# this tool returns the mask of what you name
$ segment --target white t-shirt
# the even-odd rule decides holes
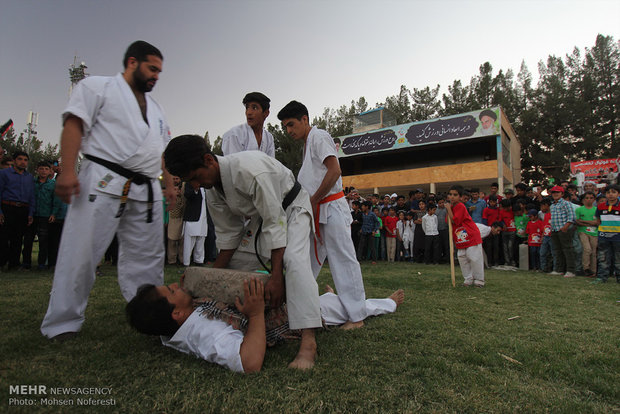
[[[115,163],[134,172],[141,173],[155,180],[161,173],[161,156],[171,137],[170,130],[161,107],[149,94],[145,94],[148,124],[144,121],[137,99],[121,73],[111,77],[93,76],[82,80],[74,89],[68,104],[62,115],[63,124],[70,114],[82,119],[83,134],[81,146],[82,153],[92,155]],[[127,179],[101,166],[98,171],[101,176],[97,190],[106,193],[119,196]],[[128,198],[136,200],[147,200],[148,185],[132,185]]]
[[[197,308],[188,318],[171,338],[161,337],[163,345],[225,367],[236,372],[244,372],[240,354],[240,349],[244,336],[242,332],[220,320],[210,319],[200,315],[200,308]]]
[[[231,154],[244,151],[255,150],[263,152],[272,157],[275,158],[275,148],[273,135],[263,128],[262,135],[261,144],[259,149],[254,132],[250,126],[246,123],[240,125],[233,127],[222,136],[222,151],[225,156]]]

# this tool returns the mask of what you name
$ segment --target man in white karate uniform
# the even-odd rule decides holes
[[[260,266],[257,256],[239,250],[238,246],[248,243],[248,236],[245,232],[244,222],[246,217],[260,216],[262,220],[261,232],[257,244],[258,255],[264,260],[271,259],[271,277],[265,288],[265,297],[273,308],[279,307],[284,300],[285,290],[291,329],[302,329],[302,338],[299,352],[289,367],[303,369],[312,368],[316,357],[316,345],[314,329],[321,326],[321,320],[317,285],[313,275],[308,253],[312,222],[311,206],[308,195],[295,180],[293,173],[276,160],[259,151],[247,151],[220,157],[213,154],[201,137],[192,135],[184,135],[171,140],[164,153],[165,166],[170,173],[180,177],[194,187],[201,186],[207,188],[208,207],[216,225],[217,245],[220,250],[213,266],[217,268],[229,268],[243,270],[257,270]],[[286,285],[284,281],[284,269],[286,269]]]
[[[269,114],[270,100],[267,96],[259,92],[251,92],[246,95],[242,102],[245,107],[246,123],[233,127],[222,136],[222,153],[226,155],[244,151],[257,150],[263,152],[272,157],[275,158],[274,136],[264,128],[264,123]]]
[[[336,289],[349,317],[348,322],[343,325],[342,329],[350,329],[362,327],[366,318],[365,293],[360,265],[356,258],[355,248],[350,233],[352,218],[342,188],[341,172],[333,139],[326,131],[310,126],[308,111],[305,105],[293,100],[278,113],[278,117],[289,135],[296,140],[303,140],[305,144],[302,166],[297,178],[305,190],[309,193],[314,215],[316,235],[311,242],[311,261],[314,277],[317,278],[326,257],[327,257]]]
[[[162,70],[163,57],[158,49],[143,40],[130,45],[124,56],[124,72],[111,77],[94,76],[86,78],[77,85],[63,114],[64,126],[61,137],[62,172],[57,179],[56,192],[63,202],[71,204],[65,221],[48,309],[41,326],[42,335],[60,340],[72,338],[81,329],[89,294],[94,282],[96,265],[117,232],[119,241],[118,279],[122,294],[127,301],[134,297],[138,287],[146,283],[160,284],[163,280],[163,263],[164,259],[162,195],[158,177],[161,172],[163,150],[170,138],[169,128],[162,109],[147,93],[153,89]],[[166,199],[173,206],[176,199],[171,176],[164,171],[166,186]],[[76,162],[80,149],[84,155],[79,174],[76,176]]]
[[[235,372],[253,372],[260,371],[264,358],[266,346],[273,345],[291,335],[286,320],[286,311],[282,309],[265,311],[263,282],[254,278],[244,282],[244,296],[243,305],[238,298],[236,302],[237,310],[245,315],[245,321],[239,314],[228,308],[228,304],[219,302],[213,298],[194,298],[178,283],[162,286],[147,285],[140,288],[137,295],[126,307],[127,319],[134,328],[143,334],[160,335],[163,344],[179,351],[223,366]],[[319,297],[322,317],[327,326],[344,324],[348,319],[348,315],[339,298],[330,287],[326,286],[327,292]],[[369,299],[365,301],[368,316],[376,316],[395,312],[397,307],[404,302],[404,290],[397,290],[386,299]]]

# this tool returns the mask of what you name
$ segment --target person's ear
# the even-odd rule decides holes
[[[204,166],[207,167],[211,166],[212,164],[216,162],[214,156],[211,154],[206,153],[205,155],[204,153],[203,160]]]
[[[173,311],[171,315],[172,315],[172,319],[180,325],[188,318],[189,314],[187,310],[176,307]]]

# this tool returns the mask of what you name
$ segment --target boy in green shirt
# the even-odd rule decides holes
[[[598,224],[595,215],[597,208],[593,205],[595,201],[595,194],[589,191],[583,194],[582,201],[583,205],[577,208],[575,213],[576,215],[577,232],[583,248],[582,259],[583,268],[587,277],[593,277],[596,273],[598,234]]]

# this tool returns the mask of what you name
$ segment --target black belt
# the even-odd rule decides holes
[[[123,214],[126,204],[131,184],[143,185],[148,184],[147,218],[147,223],[152,223],[153,199],[153,191],[152,180],[146,175],[134,172],[123,167],[115,163],[88,154],[84,154],[85,158],[93,162],[103,166],[120,175],[128,179],[125,183],[123,188],[123,192],[121,196],[121,203],[118,211],[115,217],[118,218]]]
[[[302,187],[300,183],[296,180],[293,186],[284,199],[282,203],[282,207],[285,211],[291,204],[298,195]],[[262,225],[263,221],[261,217],[258,229],[255,235],[255,241],[254,245],[255,249],[255,253],[259,261],[265,270],[269,273],[271,273],[271,271],[265,264],[262,260],[258,252],[258,239],[260,234],[262,230]]]

